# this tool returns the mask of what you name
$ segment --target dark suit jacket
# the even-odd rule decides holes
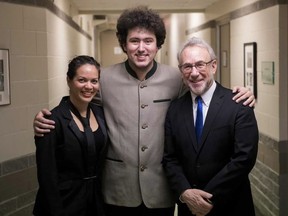
[[[42,216],[58,216],[87,215],[87,204],[88,196],[95,196],[96,202],[92,204],[98,208],[99,212],[93,216],[97,216],[101,215],[102,208],[101,181],[101,171],[107,147],[107,136],[106,125],[102,108],[94,104],[90,103],[93,112],[104,135],[105,143],[101,148],[97,148],[98,152],[95,158],[96,171],[97,178],[89,180],[83,180],[85,176],[85,161],[87,154],[84,153],[83,134],[78,128],[69,110],[69,107],[66,101],[68,97],[64,97],[58,106],[51,110],[52,114],[49,118],[55,121],[55,129],[41,137],[35,137],[36,149],[37,171],[39,187],[33,213]]]
[[[213,194],[212,200],[214,204],[214,208],[209,215],[222,216],[231,216],[242,215],[249,216],[254,215],[254,210],[249,179],[248,176],[256,161],[259,137],[257,123],[254,114],[253,109],[240,103],[235,103],[232,99],[233,96],[232,91],[223,87],[217,83],[217,86],[211,101],[206,118],[201,138],[197,145],[194,126],[191,93],[189,92],[179,99],[173,101],[168,111],[165,124],[165,147],[163,161],[164,168],[172,188],[178,198],[184,190],[191,188],[198,188]],[[186,204],[179,203],[180,212],[184,209],[185,213]]]

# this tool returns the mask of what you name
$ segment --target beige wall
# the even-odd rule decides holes
[[[116,35],[116,31],[114,30],[105,30],[107,31],[103,31],[99,34],[100,36],[100,40],[102,42],[98,45],[101,45],[98,47],[100,51],[100,57],[101,55],[100,62],[102,67],[106,67],[117,63],[125,61],[127,58],[125,53],[124,53],[119,45]]]
[[[10,57],[10,76],[11,98],[11,104],[6,106],[0,106],[0,162],[15,158],[35,152],[32,127],[32,121],[35,114],[41,109],[45,107],[50,109],[57,104],[62,96],[67,94],[66,80],[66,75],[68,60],[74,56],[80,54],[85,54],[94,55],[92,40],[73,28],[53,13],[44,8],[5,3],[0,2],[0,48],[9,49]],[[86,15],[83,19],[87,26],[92,22]],[[91,31],[94,29],[90,26]]]
[[[280,121],[279,110],[279,46],[280,43],[279,38],[279,6],[274,6],[241,18],[231,21],[231,48],[232,52],[231,65],[231,70],[234,75],[232,77],[232,84],[240,83],[244,83],[243,76],[244,67],[243,66],[243,44],[250,42],[257,42],[257,78],[258,95],[256,108],[255,110],[260,131],[270,137],[279,141],[279,125]],[[273,61],[275,64],[275,85],[264,84],[261,79],[261,63],[264,61]]]

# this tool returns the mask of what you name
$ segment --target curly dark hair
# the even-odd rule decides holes
[[[147,9],[149,8],[145,6],[139,6],[137,7],[124,10],[122,14],[120,16],[117,22],[117,31],[116,35],[118,39],[120,45],[123,51],[126,52],[124,49],[124,45],[126,44],[127,35],[129,30],[136,27],[144,28],[154,33],[156,37],[157,43],[157,47],[160,49],[164,42],[166,37],[166,31],[164,23],[162,19],[159,15],[158,13],[151,9]]]

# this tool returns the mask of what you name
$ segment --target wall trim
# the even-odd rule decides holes
[[[288,4],[288,0],[261,0],[246,6],[233,11],[213,20],[207,22],[197,27],[192,28],[185,31],[186,36],[187,35],[209,28],[215,28],[216,25],[220,25],[225,19],[225,23],[227,23],[234,19],[236,19],[262,10],[276,5],[287,4]]]
[[[51,12],[57,16],[73,28],[80,33],[86,37],[90,40],[92,40],[92,36],[90,35],[86,32],[69,16],[60,9],[54,4],[52,0],[36,0],[38,1],[32,0],[0,0],[0,2],[4,2],[8,3],[21,5],[26,6],[31,6],[43,8],[47,9]]]
[[[0,177],[1,177],[12,174],[13,173],[25,170],[36,166],[36,158],[35,153],[31,153],[31,154],[21,156],[16,158],[1,162],[0,165]]]

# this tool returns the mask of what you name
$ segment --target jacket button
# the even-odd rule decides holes
[[[144,165],[140,165],[140,171],[142,172],[146,169],[148,168]]]
[[[149,148],[147,146],[143,146],[142,148],[141,146],[141,149],[143,152],[147,149]]]
[[[143,84],[141,85],[140,86],[141,89],[147,87],[147,85]]]
[[[143,109],[147,106],[149,105],[145,104],[141,104],[141,108]]]
[[[144,129],[148,128],[148,125],[146,123],[142,125],[142,129]]]

